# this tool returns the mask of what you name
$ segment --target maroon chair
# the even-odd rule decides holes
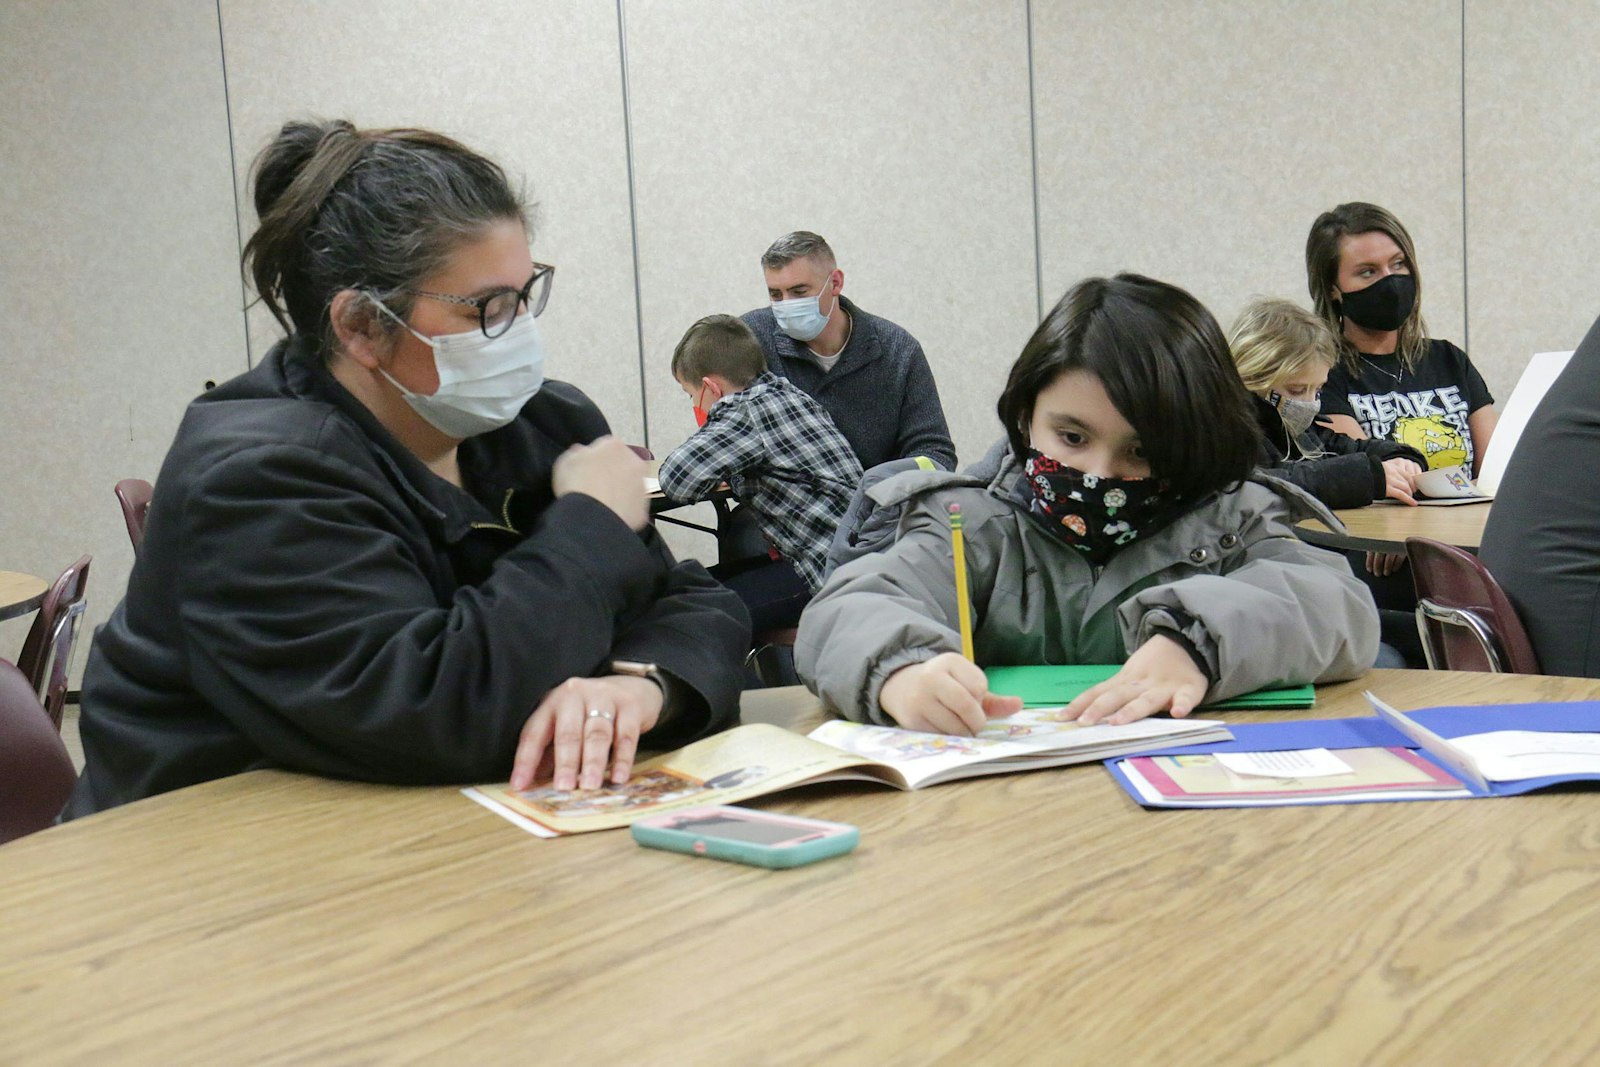
[[[16,665],[33,688],[36,699],[59,730],[68,689],[68,674],[79,628],[86,606],[86,587],[92,557],[86,554],[60,575],[47,593],[24,643]]]
[[[57,729],[50,723],[24,674],[10,663],[0,659],[0,844],[49,827],[67,800],[77,776],[70,757]]]
[[[654,454],[648,447],[641,445],[636,445],[630,444],[628,447],[641,459],[647,461],[655,460]]]
[[[1516,610],[1494,578],[1475,555],[1446,543],[1414,536],[1405,541],[1418,597],[1417,622],[1429,668],[1439,669],[1537,674],[1541,673],[1531,642]]]
[[[142,541],[146,516],[153,491],[152,484],[141,479],[130,478],[118,482],[114,490],[121,507],[130,540],[137,556]]]

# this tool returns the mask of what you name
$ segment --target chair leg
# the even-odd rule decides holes
[[[745,662],[747,678],[752,677],[764,688],[799,684],[799,678],[793,667],[792,650],[789,646],[769,643],[754,647],[747,655]]]
[[[1416,621],[1427,666],[1429,670],[1437,670],[1442,669],[1437,662],[1429,632],[1427,615],[1419,605],[1415,612]]]

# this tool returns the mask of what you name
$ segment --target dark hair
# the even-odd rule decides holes
[[[761,257],[761,266],[767,270],[778,270],[795,260],[805,258],[813,259],[831,272],[837,265],[835,256],[827,241],[818,234],[808,231],[794,231],[774,241]]]
[[[357,130],[349,121],[287,122],[253,164],[254,205],[261,223],[244,248],[243,261],[259,296],[282,326],[310,338],[324,359],[332,354],[334,337],[328,313],[335,295],[343,289],[371,289],[402,319],[410,312],[413,298],[401,291],[444,268],[453,253],[498,221],[528,222],[521,196],[512,190],[502,168],[444,135],[417,129]],[[374,316],[387,329],[399,329],[385,316]]]
[[[1306,246],[1306,265],[1309,289],[1315,311],[1330,325],[1338,339],[1342,357],[1353,373],[1360,370],[1359,354],[1344,336],[1341,303],[1331,295],[1337,287],[1342,239],[1347,236],[1376,232],[1389,236],[1404,254],[1415,288],[1415,300],[1411,313],[1399,329],[1397,352],[1404,366],[1412,370],[1427,350],[1427,329],[1421,313],[1423,287],[1411,237],[1397,217],[1380,206],[1363,202],[1349,202],[1319,215],[1311,227]]]
[[[674,350],[671,367],[674,378],[681,382],[695,383],[707,375],[714,374],[724,377],[740,388],[746,387],[767,369],[765,355],[755,335],[743,321],[731,315],[713,314],[700,319],[689,328]]]
[[[1016,456],[1024,456],[1029,446],[1029,429],[1038,395],[1066,373],[1080,369],[1097,376],[1118,411],[1138,433],[1154,477],[1169,480],[1180,497],[1191,499],[1236,485],[1247,478],[1259,458],[1260,439],[1251,399],[1235,370],[1224,335],[1212,315],[1190,294],[1176,286],[1126,272],[1113,278],[1089,278],[1072,287],[1045,317],[1012,367],[996,409]]]

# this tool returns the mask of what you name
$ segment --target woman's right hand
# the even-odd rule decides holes
[[[1421,469],[1414,461],[1402,458],[1392,458],[1382,462],[1386,484],[1386,497],[1395,499],[1412,506],[1416,506],[1417,502],[1414,497],[1416,477],[1422,473]]]
[[[645,488],[646,466],[627,444],[613,436],[605,436],[587,445],[574,445],[558,458],[553,468],[552,481],[554,495],[559,498],[570,493],[581,493],[594,498],[611,510],[634,530],[641,530],[649,523],[649,501]]]
[[[885,713],[903,728],[949,735],[972,736],[982,729],[988,719],[1008,716],[1022,709],[1020,697],[992,695],[987,688],[987,678],[981,669],[958,653],[943,653],[929,660],[906,666],[891,674],[880,689],[879,703]]]

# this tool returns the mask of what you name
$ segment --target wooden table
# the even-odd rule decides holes
[[[261,771],[145,801],[0,847],[0,1028],[4,1060],[17,1063],[375,1062],[702,1063],[1593,1063],[1600,1054],[1600,794],[1580,789],[1510,799],[1217,811],[1143,812],[1094,765],[944,785],[910,795],[868,786],[801,789],[769,807],[858,823],[863,843],[852,856],[782,873],[638,849],[622,831],[539,841],[447,789],[374,787]],[[1399,705],[1600,697],[1600,681],[1389,671],[1321,691],[1316,715],[1359,713],[1366,685]],[[790,690],[752,697],[749,711],[762,718],[815,717],[811,699]],[[1252,721],[1294,716],[1228,713]]]
[[[1493,503],[1476,503],[1449,507],[1378,505],[1361,508],[1336,510],[1334,514],[1346,527],[1346,533],[1334,533],[1316,519],[1307,519],[1298,524],[1297,531],[1303,540],[1328,548],[1403,554],[1405,538],[1415,536],[1429,537],[1476,553]]]
[[[0,621],[20,616],[38,609],[49,589],[49,582],[31,575],[9,571],[0,571]]]

